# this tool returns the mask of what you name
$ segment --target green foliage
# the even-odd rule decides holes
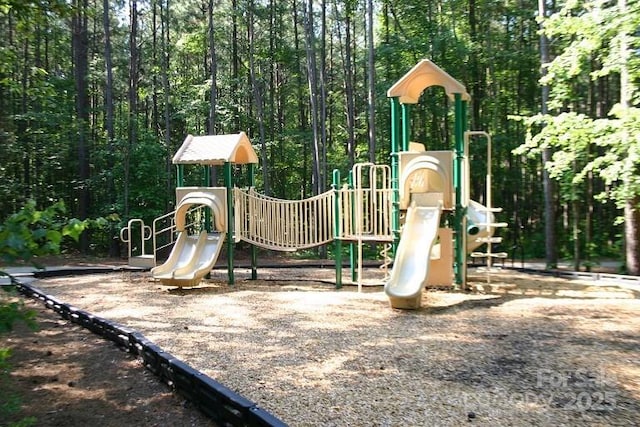
[[[615,202],[618,208],[622,208],[627,200],[630,200],[640,195],[640,108],[621,108],[617,107],[612,111],[614,119],[596,121],[597,128],[601,130],[595,142],[597,146],[601,148],[604,154],[591,162],[586,168],[596,170],[607,185],[613,186],[609,192],[600,194],[599,198],[605,201],[608,197]]]
[[[560,252],[576,255],[574,241],[582,238],[582,231],[590,227],[592,241],[581,242],[583,253],[592,256],[612,255],[607,248],[614,248],[617,255],[621,247],[619,209],[640,193],[638,143],[640,132],[637,122],[637,109],[633,107],[638,91],[637,49],[640,45],[637,29],[640,22],[640,16],[631,10],[637,9],[637,1],[628,2],[627,10],[621,9],[620,3],[594,0],[573,0],[560,3],[550,16],[539,21],[545,35],[549,38],[552,61],[544,65],[547,72],[540,82],[550,88],[549,109],[556,112],[545,116],[532,114],[516,123],[523,124],[527,132],[525,140],[513,153],[538,160],[544,149],[551,153],[551,160],[543,166],[557,183],[560,214],[569,219],[573,230],[570,234],[563,226],[559,232]],[[598,217],[591,217],[586,214],[592,204],[592,198],[601,202],[603,206],[592,210]]]
[[[167,170],[165,159],[167,155],[166,149],[149,135],[145,133],[140,139],[131,154],[130,189],[131,217],[150,220],[164,213],[169,201],[175,199],[175,195],[166,188]]]
[[[25,323],[34,330],[37,326],[35,319],[35,312],[30,310],[26,310],[21,301],[16,301],[6,302],[6,297],[0,297],[0,334],[1,334],[11,331],[16,321],[21,321]],[[9,290],[5,290],[5,292],[9,292]]]
[[[326,145],[319,147],[321,168],[328,187],[332,169],[337,168],[346,177],[350,161],[346,147],[350,131],[345,122],[347,106],[345,79],[347,59],[353,74],[355,158],[368,161],[368,36],[363,18],[366,2],[353,0],[315,4],[314,46],[306,46],[304,5],[293,2],[253,2],[250,12],[244,2],[216,1],[212,16],[215,56],[211,56],[208,4],[193,0],[177,2],[140,2],[136,44],[138,51],[135,76],[131,76],[128,3],[109,2],[113,89],[113,140],[107,140],[103,11],[101,2],[88,3],[88,13],[90,122],[87,130],[89,154],[85,165],[79,165],[73,58],[69,53],[73,5],[63,0],[0,0],[0,140],[0,219],[34,199],[39,207],[63,199],[73,216],[112,216],[108,226],[92,233],[91,244],[100,251],[109,246],[122,223],[132,217],[152,218],[171,209],[175,177],[169,161],[186,134],[203,134],[209,130],[210,89],[216,88],[215,133],[246,132],[266,163],[256,170],[257,187],[269,182],[271,195],[294,200],[311,194],[313,161],[307,47],[313,48],[326,93]],[[519,1],[386,1],[376,2],[375,47],[375,158],[382,163],[389,162],[389,108],[386,90],[421,58],[429,58],[465,85],[471,96],[469,129],[489,131],[494,137],[494,205],[504,207],[500,218],[519,225],[503,231],[511,240],[541,232],[540,162],[522,159],[511,151],[525,140],[525,123],[509,121],[507,115],[535,115],[539,108],[539,36],[534,4]],[[630,47],[637,50],[638,13],[619,14],[615,2],[577,0],[555,3],[556,12],[544,23],[555,61],[548,68],[553,101],[560,111],[574,111],[593,118],[593,104],[606,113],[616,101],[614,75],[619,69],[620,27],[629,29]],[[429,89],[412,109],[410,139],[425,143],[431,149],[452,149],[451,103],[440,89]],[[585,155],[580,147],[566,149],[553,158],[565,203],[584,194],[580,174],[591,161],[611,155],[596,139],[591,141],[594,156]],[[471,143],[471,197],[482,201],[485,166],[482,145]],[[592,165],[615,179],[621,165],[607,157]],[[89,186],[91,200],[88,212],[80,213],[77,192]],[[351,16],[352,50],[348,59],[345,50],[346,16]],[[136,78],[136,105],[129,105],[129,78]],[[637,82],[639,55],[630,56],[632,80]],[[264,141],[260,140],[258,108],[263,111]],[[78,180],[80,166],[89,168],[90,179]],[[252,83],[252,72],[262,98],[259,106]],[[214,82],[210,79],[214,58],[217,74]],[[610,191],[627,191],[615,183]],[[53,247],[60,235],[49,235]],[[635,10],[638,1],[632,0],[628,8]]]
[[[66,220],[62,217],[66,210],[63,202],[58,202],[42,210],[37,210],[35,201],[29,201],[23,208],[8,217],[0,227],[0,260],[4,263],[11,263],[17,260],[30,260],[32,257],[56,253],[60,252],[60,246],[64,237],[69,237],[76,241],[89,224],[88,220],[82,221],[76,219]]]
[[[637,13],[622,13],[615,2],[604,2],[597,0],[566,1],[563,6],[544,21],[544,33],[554,41],[555,57],[547,67],[548,74],[542,79],[542,83],[549,85],[551,89],[550,108],[561,109],[571,102],[581,101],[588,86],[596,79],[620,72],[622,68],[631,65],[621,58],[621,41],[624,37],[631,47],[638,43],[636,30],[639,20]]]
[[[22,301],[7,296],[8,292],[14,293],[12,288],[3,287],[3,295],[0,295],[0,335],[11,331],[15,322],[22,322],[32,329],[37,329],[37,324],[35,320],[36,312],[26,309]],[[10,349],[0,347],[0,418],[5,418],[14,413],[19,411],[21,403],[21,397],[11,391],[10,365],[9,361],[11,354]],[[12,426],[26,426],[35,425],[35,418],[25,418],[17,423],[9,424]]]
[[[18,260],[27,261],[37,256],[59,253],[63,238],[68,237],[77,241],[80,235],[92,222],[94,226],[104,225],[105,220],[85,221],[63,218],[66,211],[63,201],[56,203],[42,210],[37,210],[35,201],[29,201],[24,207],[4,220],[0,227],[0,262],[5,263],[11,263]],[[26,308],[23,302],[15,297],[13,287],[3,287],[4,293],[0,294],[0,334],[6,333],[11,330],[16,322],[23,322],[29,327],[33,329],[37,328],[35,312]],[[20,409],[20,398],[10,391],[8,360],[11,354],[9,349],[0,348],[0,417],[5,418]],[[16,426],[26,426],[35,425],[36,420],[32,418],[26,418],[9,425]],[[0,276],[6,276],[6,273],[0,272]]]
[[[561,196],[571,201],[582,196],[575,192],[576,186],[582,184],[590,173],[597,174],[607,186],[597,197],[602,202],[613,201],[620,209],[629,198],[640,195],[640,178],[638,174],[640,167],[640,108],[614,109],[618,116],[610,119],[592,119],[583,114],[563,113],[556,116],[546,115],[538,115],[524,119],[528,129],[526,142],[514,150],[514,154],[538,157],[543,149],[553,149],[553,159],[545,165],[552,178],[560,182],[562,186]]]

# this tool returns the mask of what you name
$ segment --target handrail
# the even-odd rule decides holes
[[[391,188],[377,188],[373,189],[345,189],[335,190],[340,204],[340,233],[337,237],[341,239],[354,240],[388,241],[392,240],[391,220],[390,207],[393,193]]]
[[[153,246],[154,264],[157,265],[157,255],[158,251],[171,246],[175,243],[176,235],[175,210],[154,219],[153,224]],[[186,230],[200,223],[203,216],[204,206],[197,205],[191,208],[185,214],[187,218],[194,218],[185,225]],[[159,243],[159,236],[162,234],[168,234],[167,243]],[[169,224],[164,226],[160,225],[162,221],[166,221],[169,220]]]
[[[136,257],[152,257],[153,265],[157,265],[157,257],[158,251],[171,246],[175,243],[175,232],[176,228],[175,221],[175,211],[171,211],[154,219],[151,227],[146,225],[142,219],[137,218],[129,220],[126,227],[120,229],[120,237],[121,241],[128,244],[128,255],[129,259]],[[202,206],[195,206],[187,211],[186,216],[193,219],[185,225],[187,228],[196,227],[202,222],[203,214],[198,211],[202,211],[206,208]],[[140,224],[141,246],[141,253],[134,255],[134,243],[132,240],[132,231],[137,224]],[[152,240],[151,254],[146,252],[146,242]],[[159,238],[162,234],[168,235],[166,243]]]
[[[157,251],[166,247],[174,243],[175,219],[175,211],[173,211],[161,216],[154,219],[153,224],[153,237],[154,259],[154,265],[157,265]],[[169,241],[166,245],[162,245],[162,247],[158,247],[158,234],[169,231]],[[168,219],[166,218],[171,218],[169,226],[158,230],[158,222]]]
[[[128,257],[132,259],[133,253],[132,235],[131,231],[134,225],[138,223],[140,224],[141,246],[141,255],[139,255],[143,257],[147,255],[145,247],[145,242],[149,240],[152,235],[152,231],[150,227],[145,225],[144,221],[141,219],[130,219],[127,224],[127,227],[120,229],[120,238],[123,242],[128,243]],[[126,238],[125,235],[125,230],[126,232]]]

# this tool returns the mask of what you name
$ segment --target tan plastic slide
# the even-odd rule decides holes
[[[394,264],[389,281],[385,285],[385,291],[393,308],[410,309],[420,308],[423,287],[428,274],[430,254],[438,234],[440,219],[441,207],[426,207],[412,205],[407,211],[407,215],[396,255]]]
[[[210,233],[202,232],[197,236],[193,235],[189,237],[185,232],[181,232],[167,261],[163,264],[151,270],[153,277],[160,280],[165,285],[183,287],[187,287],[196,286],[215,264],[219,255],[225,237],[225,233]]]

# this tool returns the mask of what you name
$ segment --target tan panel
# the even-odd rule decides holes
[[[250,141],[244,131],[237,134],[195,136],[188,135],[179,149],[174,156],[172,160],[174,164],[220,165],[229,162],[236,164],[258,164],[258,157],[254,150]]]
[[[428,59],[423,59],[392,86],[387,93],[387,97],[398,97],[400,102],[406,104],[413,104],[417,103],[423,91],[429,87],[434,86],[440,86],[444,88],[448,96],[452,99],[454,94],[461,94],[463,100],[470,101],[470,97],[466,90],[465,86],[460,83],[439,67]]]

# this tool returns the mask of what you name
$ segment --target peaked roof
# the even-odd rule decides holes
[[[470,97],[466,90],[465,86],[460,83],[439,67],[428,59],[423,59],[408,72],[389,89],[387,93],[387,97],[398,97],[400,102],[406,104],[413,104],[417,103],[423,91],[427,88],[433,86],[443,86],[449,98],[453,98],[454,94],[461,94],[463,100],[470,100]]]
[[[222,165],[226,162],[238,164],[258,163],[258,158],[247,136],[243,131],[237,134],[196,136],[188,135],[174,156],[172,162],[178,164]]]

